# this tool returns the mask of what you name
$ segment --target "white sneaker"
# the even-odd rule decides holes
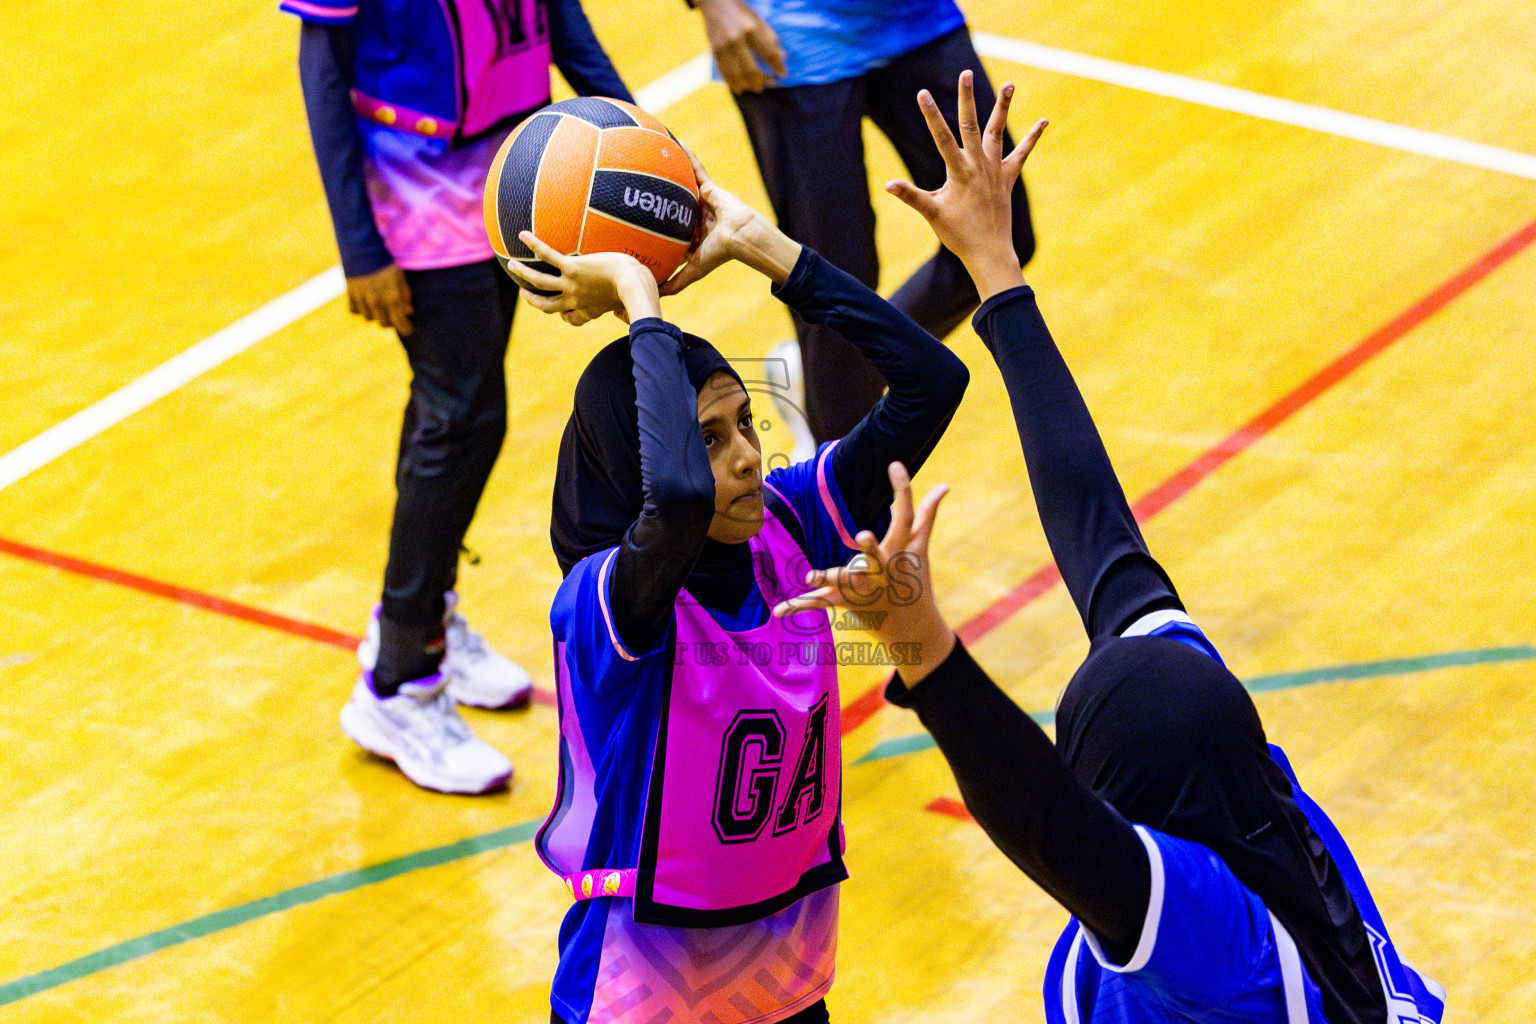
[[[404,684],[396,696],[381,699],[372,691],[371,672],[362,673],[339,717],[343,731],[355,743],[379,757],[393,761],[409,779],[423,788],[448,793],[480,794],[506,786],[513,770],[511,762],[492,746],[472,734],[446,692],[447,678],[440,674]]]
[[[439,670],[448,677],[448,695],[457,703],[478,708],[501,709],[525,705],[531,697],[533,682],[531,675],[519,665],[490,649],[483,636],[469,627],[463,616],[457,613],[458,594],[452,591],[446,593],[445,628],[445,655]],[[376,606],[371,614],[363,640],[357,650],[358,663],[367,672],[376,667],[380,638],[379,619],[380,609]]]
[[[446,596],[446,648],[441,670],[449,677],[448,694],[459,704],[480,708],[499,709],[520,706],[527,703],[531,697],[533,682],[531,675],[518,664],[490,649],[483,636],[469,627],[463,616],[457,613],[458,595],[450,590]]]
[[[770,376],[777,376],[776,370],[781,367],[787,375],[783,387],[775,386],[771,393],[775,409],[790,432],[794,442],[791,459],[794,464],[815,458],[818,447],[810,430],[806,416],[804,378],[800,345],[797,339],[792,338],[772,347],[765,360]]]

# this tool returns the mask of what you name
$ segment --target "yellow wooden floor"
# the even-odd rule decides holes
[[[423,793],[343,740],[335,720],[357,668],[349,651],[49,565],[7,549],[0,571],[0,1018],[9,1021],[543,1021],[563,896],[526,841],[552,800],[555,724],[550,707],[471,719],[519,765],[510,793],[472,800]],[[1536,372],[1536,246],[1500,255],[1497,266],[1149,520],[1146,532],[1195,614],[1245,680],[1362,664],[1351,679],[1268,691],[1257,698],[1270,731],[1353,844],[1403,952],[1450,989],[1450,1021],[1525,1022],[1536,1016],[1536,781]],[[1536,217],[1536,181],[992,59],[993,78],[1017,81],[1016,127],[1039,115],[1054,122],[1028,169],[1041,248],[1029,273],[1134,500],[1478,261]],[[94,5],[13,3],[0,23],[0,382],[0,454],[23,443],[336,262],[295,83],[296,25],[266,0],[197,6],[149,0],[102,20]],[[396,341],[330,303],[0,491],[0,538],[355,634],[376,598],[390,510],[393,446],[407,375]],[[1515,150],[1536,151],[1536,18],[1520,0],[1261,3],[966,0],[975,29]],[[1044,955],[1065,918],[971,826],[924,807],[956,790],[936,752],[896,753],[916,721],[888,708],[850,734],[845,804],[850,863],[833,1018],[840,1023],[1038,1020]],[[615,324],[577,330],[525,313],[514,331],[510,440],[467,542],[482,558],[461,577],[471,621],[550,684],[547,605],[558,577],[545,532],[555,450],[577,372]],[[969,398],[922,479],[955,485],[935,547],[944,604],[959,623],[986,608],[1047,561],[999,379],[967,328],[951,341],[975,373]],[[975,650],[1027,709],[1047,708],[1086,645],[1059,588],[1002,622]],[[700,52],[703,34],[677,0],[589,0],[593,20],[632,85],[650,82]],[[741,359],[759,358],[789,330],[780,308],[746,271],[728,270],[668,305],[669,315]],[[721,85],[708,85],[665,111],[724,184],[762,201],[740,123]],[[926,257],[929,241],[914,215],[877,197],[887,288]],[[871,139],[872,178],[897,173],[889,148]],[[848,702],[880,678],[856,668],[844,674]]]

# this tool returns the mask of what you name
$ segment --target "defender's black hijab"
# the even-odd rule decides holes
[[[1289,779],[1271,756],[1256,708],[1239,681],[1218,662],[1174,640],[1149,637],[1098,638],[1064,693],[1057,714],[1058,746],[1075,775],[1130,821],[1210,847],[1289,930],[1313,980],[1319,985],[1329,1024],[1384,1024],[1387,1006],[1361,917],[1330,854],[1295,802]]]
[[[584,557],[617,545],[640,515],[644,504],[635,377],[628,336],[603,347],[584,370],[575,389],[574,407],[560,444],[552,507],[551,542],[563,575],[567,575]],[[727,545],[707,540],[690,576],[689,589],[703,603],[715,606],[709,595],[720,586],[740,595],[726,610],[735,611],[752,580],[749,550],[745,544]],[[704,339],[684,333],[682,358],[684,369],[695,392],[701,390],[712,375],[723,371],[740,383],[740,377],[718,351]]]

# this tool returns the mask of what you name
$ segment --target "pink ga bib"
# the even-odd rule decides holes
[[[822,656],[833,640],[825,612],[805,612],[741,632],[728,632],[684,591],[677,604],[671,679],[653,763],[634,893],[636,921],[693,927],[726,925],[763,918],[820,889],[846,879],[840,816],[840,727],[836,664]],[[770,508],[758,536],[750,542],[758,587],[768,607],[801,592],[807,560],[788,529]],[[787,502],[775,494],[780,514],[795,515]]]
[[[552,57],[545,4],[523,0],[439,0],[454,7],[459,36],[460,76],[467,95],[467,109],[462,110],[458,133],[470,138],[491,128],[508,117],[547,103],[550,95],[550,68]],[[493,4],[501,12],[499,17],[493,16]]]
[[[540,853],[577,900],[606,897],[631,898],[636,922],[686,927],[719,927],[761,920],[848,876],[842,862],[840,706],[830,624],[824,612],[805,612],[741,632],[728,631],[684,591],[676,603],[673,636],[667,651],[670,667],[649,770],[637,863],[570,871],[581,865],[596,809],[592,782],[596,775],[578,728],[561,720],[572,762],[562,766],[562,801],[540,833]],[[757,585],[768,607],[800,592],[808,561],[790,528],[799,528],[791,505],[771,489],[763,529],[750,543]],[[573,705],[561,645],[555,654],[563,707]]]

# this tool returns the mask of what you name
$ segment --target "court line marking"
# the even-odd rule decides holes
[[[7,487],[299,319],[341,294],[345,283],[339,267],[332,267],[167,360],[147,373],[0,456],[0,491]]]
[[[1350,348],[1208,450],[1199,455],[1131,505],[1132,513],[1143,522],[1168,507],[1232,459],[1249,448],[1306,406],[1536,241],[1536,219],[1503,240],[1365,339]],[[979,640],[1062,581],[1054,561],[1043,566],[961,624],[956,633],[967,646]],[[843,708],[843,734],[853,731],[882,709],[884,684],[875,684]]]
[[[531,841],[542,824],[541,818],[321,879],[221,910],[90,953],[58,966],[0,985],[0,1006],[183,943],[330,896],[355,890],[409,873]],[[1458,667],[1536,659],[1536,646],[1521,645],[1387,660],[1256,677],[1243,685],[1253,693],[1344,680],[1357,680]],[[932,748],[931,736],[897,737],[850,764],[854,765]],[[971,820],[961,801],[939,796],[924,809]],[[1048,725],[1054,713],[1044,712],[1030,716]],[[918,738],[929,740],[926,746],[910,742]],[[887,747],[878,758],[872,755]]]
[[[361,639],[320,626],[218,597],[70,556],[49,551],[0,537],[0,552],[103,582],[110,583],[277,630],[354,652]]]
[[[361,642],[361,638],[336,631],[326,627],[122,570],[28,545],[0,536],[0,553],[165,599],[353,652]],[[541,705],[554,706],[556,699],[553,691],[535,686],[532,699]],[[0,660],[0,668],[9,664]]]
[[[221,910],[93,952],[53,968],[0,985],[0,1006],[180,944],[333,895],[375,884],[415,870],[433,867],[531,840],[544,819],[538,819],[329,877],[239,905]]]
[[[1354,681],[1418,673],[1447,668],[1536,660],[1536,645],[1515,645],[1334,666],[1302,671],[1258,676],[1242,682],[1248,693],[1263,693],[1330,682]],[[936,748],[931,735],[925,732],[890,738],[878,744],[849,764],[856,765]],[[1042,726],[1054,724],[1055,711],[1033,712],[1029,717]]]
[[[1039,69],[1124,87],[1133,90],[1394,149],[1536,181],[1536,156],[1472,141],[1165,72],[987,33],[973,33],[972,40],[979,54]]]

